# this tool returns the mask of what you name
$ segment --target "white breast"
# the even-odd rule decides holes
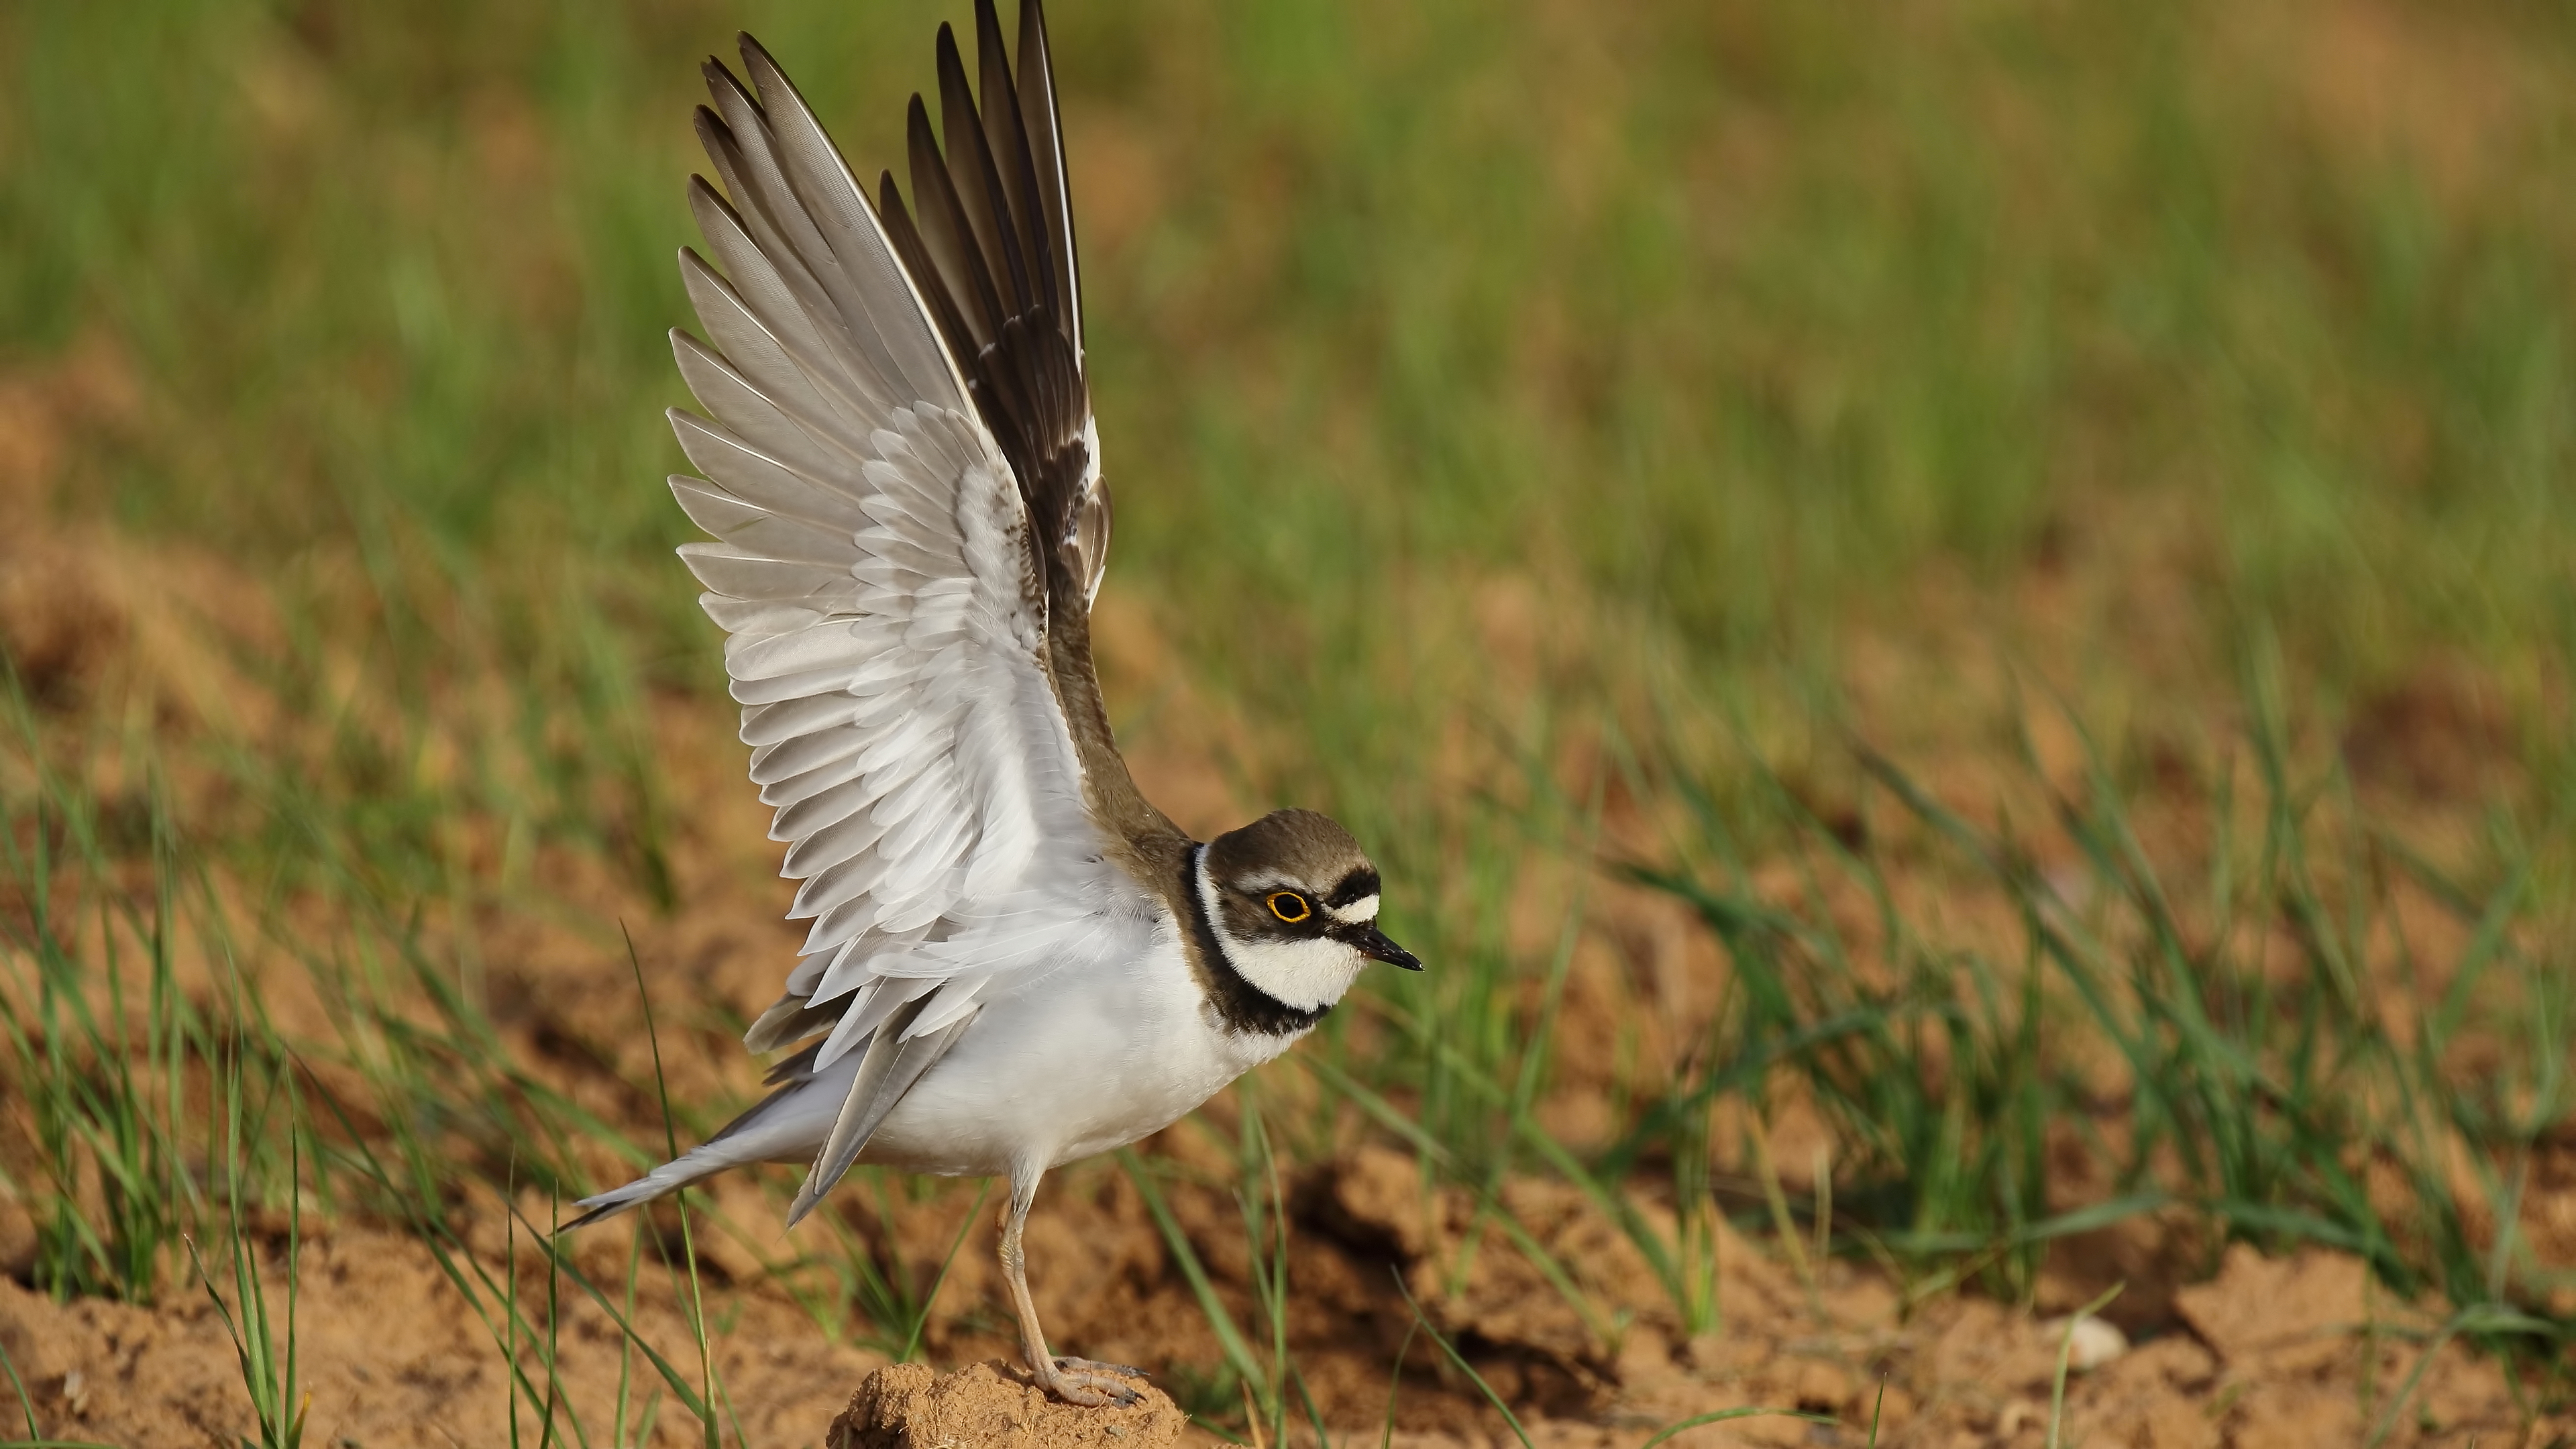
[[[1161,911],[1141,950],[1122,967],[1050,973],[988,1004],[955,1048],[896,1106],[860,1160],[946,1176],[1007,1173],[1015,1163],[1055,1166],[1137,1141],[1178,1119],[1252,1067],[1276,1057],[1295,1037],[1229,1033],[1219,1025],[1183,954],[1177,922]]]

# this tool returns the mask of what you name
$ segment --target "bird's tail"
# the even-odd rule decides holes
[[[709,1143],[656,1168],[644,1176],[612,1190],[579,1200],[575,1205],[588,1210],[557,1228],[558,1234],[568,1232],[670,1194],[690,1184],[739,1164],[732,1154],[721,1151],[719,1143]]]
[[[820,1043],[773,1067],[766,1081],[777,1089],[717,1133],[712,1139],[626,1185],[579,1200],[575,1205],[588,1210],[556,1230],[562,1234],[657,1199],[729,1168],[757,1161],[800,1158],[819,1145],[828,1114],[810,1125],[802,1119],[814,1114],[799,1111],[798,1091],[816,1078],[813,1066]]]

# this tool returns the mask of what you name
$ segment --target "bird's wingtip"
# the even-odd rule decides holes
[[[558,1237],[617,1213],[630,1204],[613,1201],[604,1196],[577,1200],[574,1206],[589,1209],[580,1215],[555,1227],[553,1236]]]

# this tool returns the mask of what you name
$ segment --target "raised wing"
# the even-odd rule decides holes
[[[711,418],[671,414],[683,448],[705,478],[674,477],[674,495],[716,542],[683,546],[709,614],[730,633],[726,656],[757,781],[799,888],[790,916],[814,922],[783,995],[745,1038],[762,1051],[827,1031],[808,1072],[862,1046],[868,1054],[796,1212],[839,1177],[884,1114],[966,1026],[996,981],[1116,954],[1136,895],[1085,796],[1104,729],[1085,646],[1072,692],[1049,621],[1082,639],[1105,548],[1108,516],[1081,370],[1074,258],[1041,19],[1033,2],[1023,11],[1022,78],[1012,83],[989,0],[977,8],[987,110],[976,112],[950,32],[940,31],[940,67],[950,146],[943,160],[916,95],[910,149],[925,220],[916,228],[886,179],[880,215],[777,64],[746,35],[741,54],[757,95],[712,59],[697,128],[726,194],[693,177],[689,198],[718,266],[683,251],[682,274],[713,347],[674,332],[679,368]]]

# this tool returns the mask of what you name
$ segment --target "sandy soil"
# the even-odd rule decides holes
[[[1369,1148],[1308,1176],[1298,1189],[1291,1342],[1335,1437],[1372,1438],[1389,1424],[1389,1368],[1412,1323],[1399,1277],[1545,1445],[1634,1446],[1658,1427],[1717,1410],[1763,1405],[1835,1417],[1839,1428],[1778,1416],[1687,1430],[1681,1445],[1862,1443],[1875,1416],[1882,1445],[2041,1445],[2065,1321],[1957,1294],[1908,1308],[1878,1273],[1835,1262],[1804,1282],[1763,1244],[1726,1232],[1720,1238],[1722,1329],[1686,1339],[1628,1240],[1566,1188],[1535,1180],[1510,1183],[1504,1199],[1621,1332],[1608,1343],[1452,1190],[1429,1190],[1405,1155]],[[2176,1321],[2135,1344],[2095,1323],[2084,1330],[2066,1398],[2067,1442],[2101,1446],[2283,1446],[2359,1442],[2386,1422],[2389,1445],[2544,1444],[2576,1431],[2576,1418],[2527,1419],[2495,1364],[2448,1343],[2416,1374],[2436,1310],[2376,1295],[2357,1259],[2314,1251],[2276,1262],[2236,1246],[2213,1279],[2175,1294]],[[414,1239],[340,1226],[307,1243],[298,1328],[304,1389],[312,1394],[311,1444],[421,1447],[506,1442],[512,1404],[500,1347]],[[27,1382],[46,1433],[117,1444],[226,1444],[251,1429],[230,1341],[204,1295],[176,1291],[158,1311],[96,1301],[59,1305],[0,1279],[0,1341]],[[1098,1175],[1043,1202],[1030,1233],[1039,1302],[1059,1349],[1184,1375],[1216,1360],[1218,1348],[1125,1180]],[[833,1444],[979,1443],[966,1425],[1017,1424],[998,1444],[1170,1443],[1181,1421],[1166,1399],[1111,1417],[1040,1404],[1010,1370],[982,1247],[948,1285],[932,1348],[943,1362],[1000,1360],[934,1385],[926,1365],[876,1378]],[[750,1445],[818,1444],[879,1356],[827,1344],[811,1319],[753,1282],[717,1293],[715,1367]],[[569,1400],[555,1410],[599,1438],[614,1420],[621,1368],[636,1374],[631,1400],[663,1399],[655,1442],[692,1443],[696,1425],[667,1401],[595,1308],[567,1304],[558,1345]],[[1497,1414],[1416,1335],[1391,1410],[1396,1442],[1427,1448],[1512,1443]],[[1181,1191],[1174,1201],[1222,1292],[1241,1307],[1251,1292],[1239,1229],[1216,1193]],[[636,1321],[693,1383],[698,1372],[676,1304],[649,1285]],[[547,1276],[520,1244],[519,1294],[542,1303]],[[964,1198],[923,1204],[923,1227],[951,1226]],[[537,1433],[543,1409],[518,1402],[521,1436]]]
[[[300,1394],[311,1394],[307,1445],[442,1446],[509,1444],[513,1402],[503,1345],[466,1303],[415,1239],[378,1230],[339,1228],[305,1245],[295,1322]],[[46,1434],[119,1446],[231,1446],[257,1435],[232,1341],[210,1298],[190,1284],[172,1284],[156,1309],[91,1299],[61,1305],[0,1278],[0,1342],[31,1391],[37,1423]],[[734,1326],[717,1345],[716,1362],[750,1445],[814,1443],[859,1376],[880,1360],[826,1343],[800,1311],[778,1298],[744,1294],[725,1301]],[[557,1409],[559,1437],[576,1417],[599,1443],[616,1420],[621,1367],[633,1374],[628,1425],[658,1418],[652,1443],[694,1443],[696,1424],[654,1381],[650,1366],[620,1353],[620,1339],[605,1316],[586,1305],[568,1305],[561,1328],[563,1376],[570,1403]],[[643,1332],[695,1380],[697,1367],[683,1321],[667,1298],[639,1313]],[[522,1433],[533,1443],[545,1412],[522,1398],[515,1406]],[[6,1424],[17,1419],[14,1402],[0,1398]],[[534,1349],[521,1344],[521,1362],[534,1366]],[[523,1286],[544,1294],[542,1273]]]

